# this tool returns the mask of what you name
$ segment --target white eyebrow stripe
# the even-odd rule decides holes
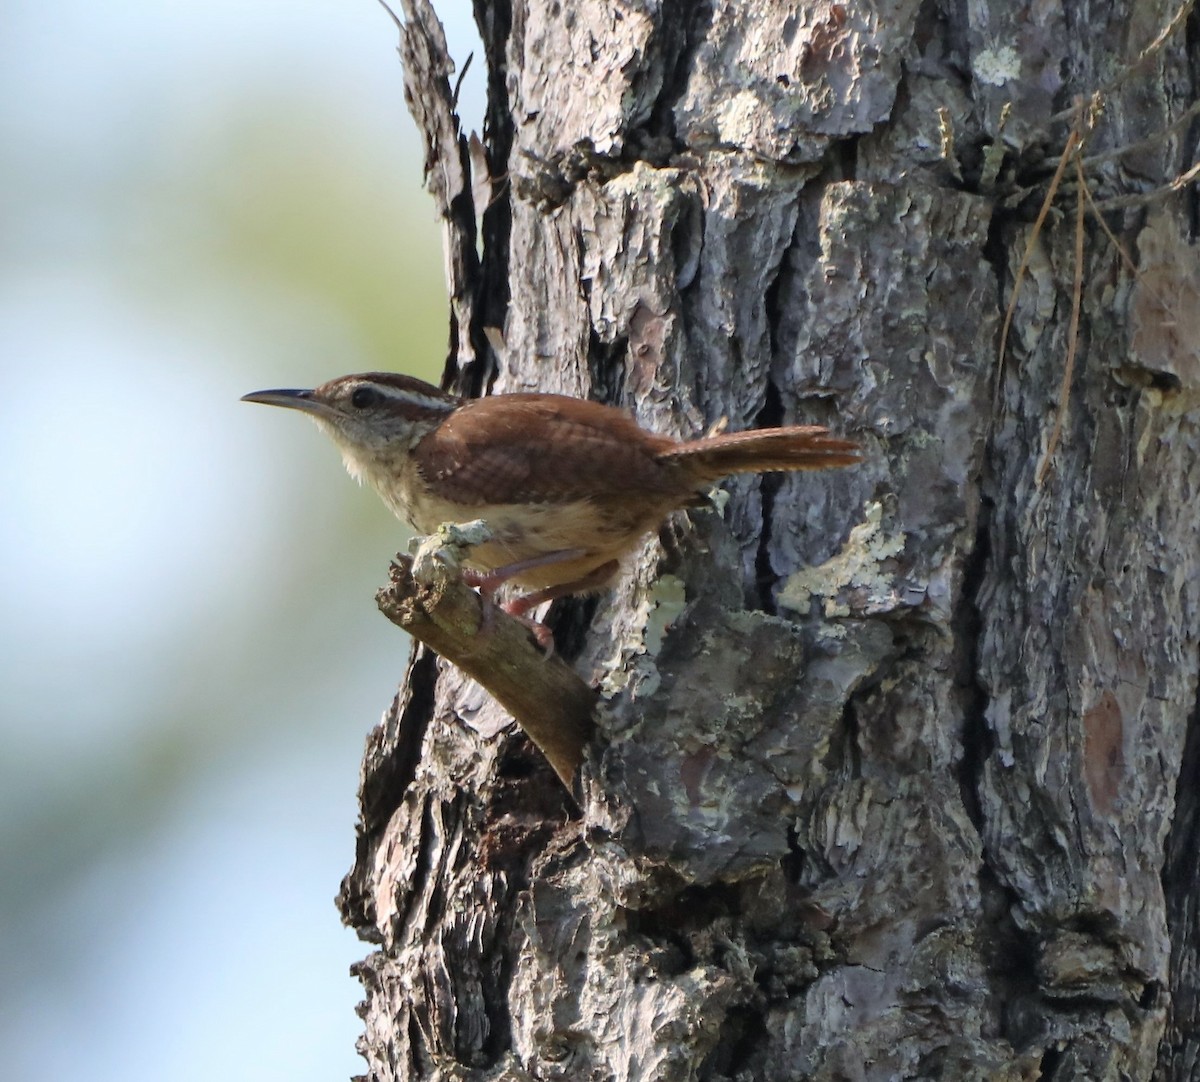
[[[358,385],[371,387],[386,398],[399,403],[439,412],[450,412],[459,404],[455,401],[440,397],[433,397],[411,389],[396,387],[373,381],[363,381]]]

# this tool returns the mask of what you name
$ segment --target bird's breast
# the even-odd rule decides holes
[[[411,458],[375,469],[365,465],[361,472],[396,516],[408,522],[419,535],[433,534],[441,524],[484,520],[491,530],[492,540],[473,547],[466,559],[468,566],[485,572],[561,552],[578,554],[562,561],[552,561],[511,578],[512,583],[522,589],[537,590],[578,580],[601,565],[628,555],[647,532],[655,528],[671,508],[624,502],[615,505],[591,499],[515,503],[461,502],[445,498],[443,485],[438,488],[429,485]]]

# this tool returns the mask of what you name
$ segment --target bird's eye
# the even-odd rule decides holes
[[[353,391],[350,400],[352,405],[357,409],[367,409],[374,405],[378,400],[378,394],[374,389],[364,386],[360,386]]]

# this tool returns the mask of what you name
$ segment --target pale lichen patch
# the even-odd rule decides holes
[[[1002,86],[1008,82],[1017,80],[1020,76],[1021,66],[1020,53],[1011,45],[998,45],[981,50],[975,58],[974,73],[979,81],[994,86]]]
[[[814,597],[825,598],[824,611],[827,618],[849,615],[849,606],[839,595],[847,588],[866,595],[865,609],[879,611],[892,607],[896,594],[891,575],[883,567],[883,563],[903,551],[906,539],[905,533],[886,534],[882,528],[883,506],[877,501],[866,504],[864,521],[853,528],[847,541],[840,552],[820,566],[803,569],[790,576],[778,599],[780,604],[797,611],[807,611]]]
[[[666,636],[667,630],[682,613],[686,604],[685,586],[682,580],[675,575],[667,574],[658,578],[648,596],[644,622],[643,642],[647,654],[657,655]]]
[[[751,90],[743,89],[728,99],[720,109],[716,117],[717,128],[721,142],[734,146],[740,146],[750,140],[756,133],[762,118],[762,103],[757,95]]]
[[[601,690],[605,696],[611,697],[633,686],[639,695],[652,695],[659,688],[660,680],[655,659],[665,640],[668,629],[680,616],[686,605],[685,585],[677,576],[666,574],[654,580],[650,588],[637,590],[623,635],[614,638],[616,652],[607,660]]]

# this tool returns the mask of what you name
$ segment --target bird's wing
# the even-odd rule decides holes
[[[455,503],[556,503],[588,498],[601,502],[636,492],[661,496],[678,491],[675,471],[658,462],[658,455],[675,445],[675,440],[643,430],[622,410],[598,403],[548,394],[507,394],[467,402],[417,445],[414,453],[425,481],[439,498]]]

